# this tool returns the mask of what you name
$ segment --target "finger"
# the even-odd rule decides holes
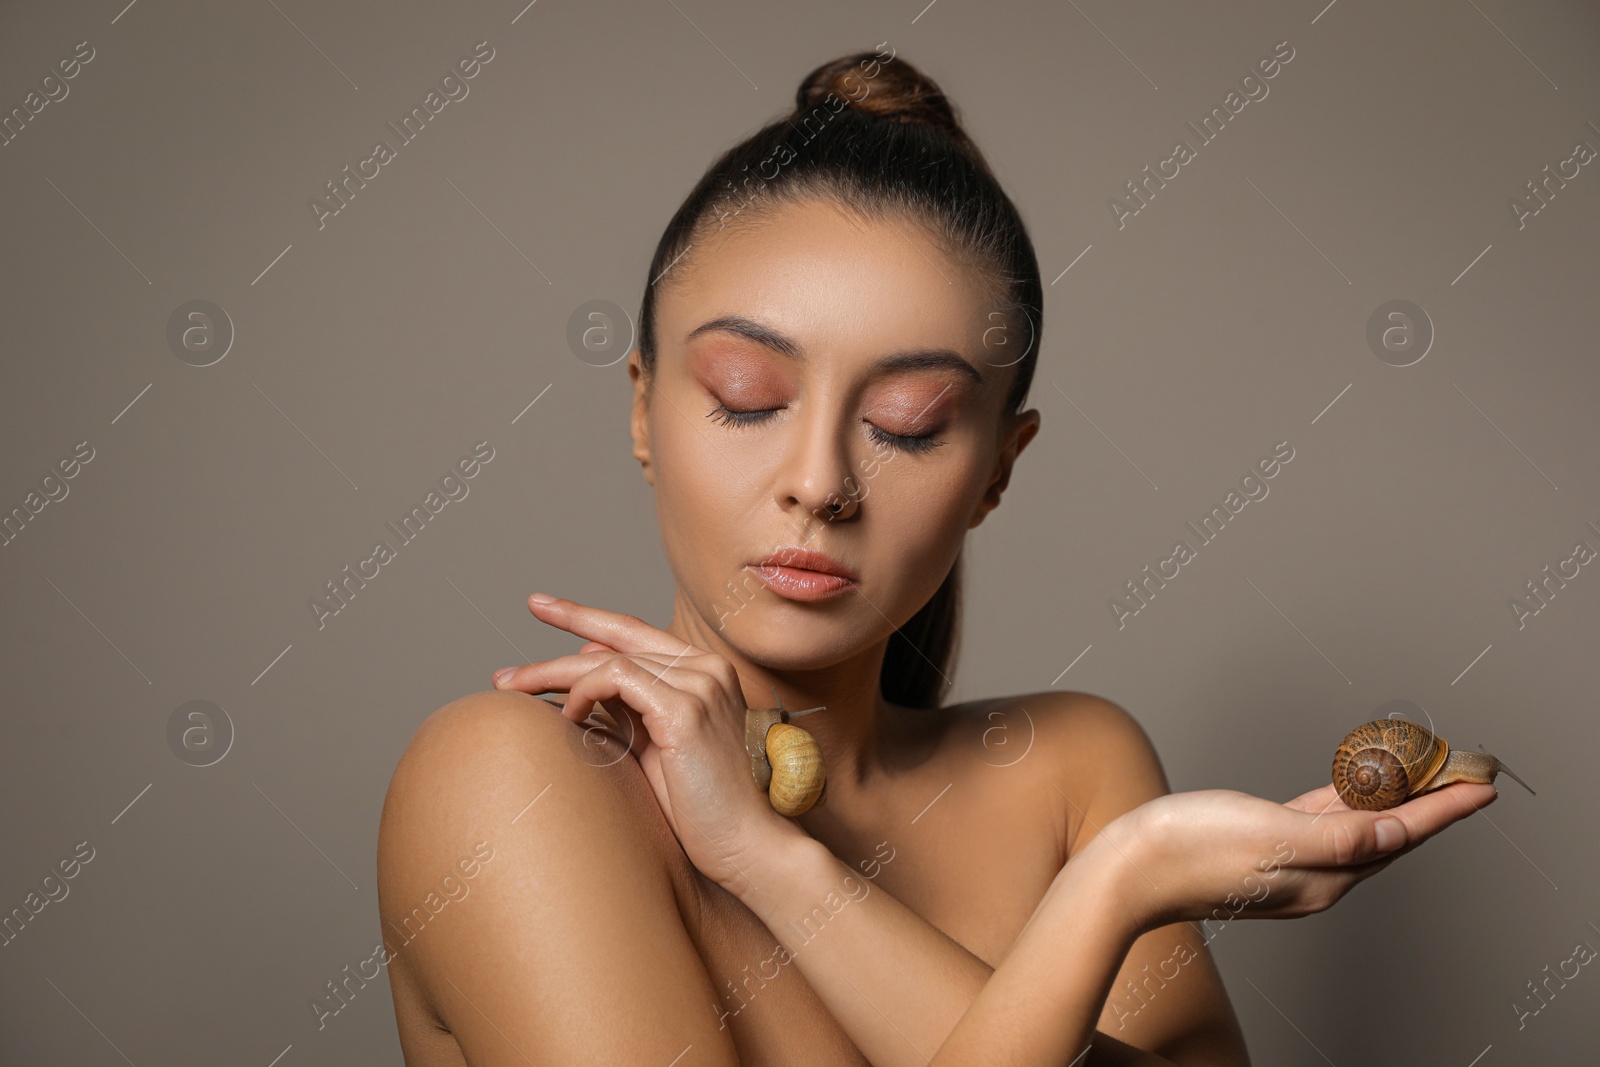
[[[1384,813],[1399,819],[1405,824],[1409,843],[1420,843],[1456,821],[1469,816],[1497,799],[1498,791],[1493,785],[1470,783],[1456,783],[1415,797]]]
[[[1342,808],[1344,804],[1340,801],[1337,787],[1331,782],[1284,803],[1286,807],[1299,811],[1316,814],[1335,808]]]
[[[1381,858],[1407,845],[1410,837],[1409,825],[1389,812],[1331,811],[1318,815],[1312,815],[1302,833],[1302,846],[1296,849],[1294,867],[1353,868]]]
[[[650,687],[667,684],[699,699],[706,710],[717,709],[719,715],[732,708],[737,722],[743,725],[746,706],[739,675],[728,660],[716,654],[706,653],[697,656],[669,659],[665,656],[636,654],[627,657],[643,666],[655,675]],[[629,729],[636,728],[641,745],[648,741],[648,735],[635,713],[620,700],[604,700],[601,704],[610,711],[615,704],[630,716]]]
[[[663,657],[614,654],[607,660],[571,683],[568,700],[563,713],[579,721],[593,710],[593,703],[609,708],[611,701],[618,701],[635,715],[648,712],[634,703],[636,697],[664,696],[669,699],[693,698],[703,709],[715,705],[720,687],[717,680],[702,672],[683,666],[674,666]],[[579,689],[585,678],[597,673],[603,673],[608,669],[623,670],[626,677],[643,681],[644,691],[627,690],[595,700],[587,707],[573,701],[583,699],[587,690]]]
[[[627,656],[618,655],[576,680],[572,685],[563,714],[574,721],[582,722],[596,703],[611,698],[619,698],[634,712],[653,744],[661,748],[672,748],[681,736],[688,718],[687,693],[671,684],[671,667],[659,673]],[[664,676],[667,684],[657,684]]]
[[[607,698],[600,701],[600,705],[609,716],[614,726],[605,723],[592,714],[584,721],[591,724],[590,728],[602,731],[615,737],[624,744],[638,758],[651,743],[648,731],[641,717],[620,698]]]
[[[730,694],[735,707],[744,708],[737,675],[725,659],[709,654],[677,661],[656,655],[634,654],[624,657],[642,666],[654,676],[649,687],[668,685],[697,698],[708,708],[725,706],[723,696]],[[638,720],[638,715],[620,698],[609,698],[599,702],[603,708],[616,715],[618,724],[632,729],[638,726],[637,735],[647,741],[649,737]],[[625,713],[630,719],[621,718]]]
[[[634,616],[610,611],[559,598],[546,603],[534,600],[531,595],[527,606],[540,620],[591,641],[601,642],[622,653],[646,652],[673,656],[703,652],[683,640],[653,626]]]
[[[1352,832],[1346,828],[1357,824],[1336,825],[1330,838],[1326,830],[1324,840],[1335,848],[1352,847],[1355,855],[1366,855],[1364,850],[1376,842],[1376,824],[1386,820],[1397,821],[1404,830],[1404,838],[1394,849],[1391,858],[1407,853],[1449,825],[1472,814],[1497,799],[1499,793],[1493,786],[1470,783],[1456,783],[1416,797],[1395,807],[1376,812],[1353,811],[1340,804],[1341,814],[1369,820],[1373,829],[1360,828]],[[1355,843],[1344,834],[1355,833]],[[1389,854],[1385,848],[1377,854]]]
[[[1309,802],[1303,810],[1316,810],[1310,823],[1319,824],[1319,834],[1307,834],[1307,847],[1298,853],[1296,866],[1319,866],[1355,869],[1381,858],[1393,859],[1413,849],[1441,830],[1493,802],[1498,795],[1493,786],[1470,783],[1456,783],[1382,811],[1351,810],[1336,797],[1324,799],[1322,788],[1296,799]],[[1320,799],[1329,806],[1317,810],[1313,804]]]
[[[566,692],[571,681],[620,653],[610,649],[599,651],[575,654],[544,661],[537,661],[514,668],[505,668],[495,676],[495,688],[533,693]],[[641,658],[654,660],[665,666],[671,657],[640,654]]]
[[[1415,845],[1408,845],[1393,852],[1376,859],[1352,865],[1332,868],[1309,868],[1304,870],[1314,870],[1323,875],[1337,879],[1337,895],[1334,900],[1340,899],[1358,884],[1387,868],[1397,859],[1413,849]]]
[[[1355,884],[1378,873],[1393,863],[1396,859],[1412,850],[1416,845],[1409,844],[1380,858],[1363,863],[1345,867],[1340,869],[1345,876],[1351,879],[1350,886]]]

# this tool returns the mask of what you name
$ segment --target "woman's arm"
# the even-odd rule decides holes
[[[1138,931],[1118,901],[1126,899],[1128,865],[1104,843],[1089,845],[1060,872],[997,972],[1006,978],[996,987],[989,967],[881,888],[862,878],[796,825],[742,865],[744,873],[726,886],[770,928],[851,1039],[876,1067],[979,1064],[1082,1064],[1111,1061],[1084,1057],[1110,985]],[[958,1020],[971,1009],[980,1015],[958,1043],[947,1041]],[[1147,1054],[1116,1061],[1154,1065],[1170,1062]],[[1136,1051],[1099,1035],[1098,1046],[1128,1054]],[[1063,1041],[1072,1051],[1055,1059]],[[1038,1021],[1054,1020],[1048,1035]]]
[[[522,666],[497,682],[502,689],[569,693],[560,714],[575,722],[584,722],[597,705],[605,705],[632,744],[664,814],[691,861],[705,876],[740,897],[777,936],[828,1009],[858,1048],[879,1067],[925,1065],[991,975],[988,966],[879,887],[870,886],[793,822],[778,815],[752,780],[744,744],[745,703],[737,675],[726,659],[694,648],[634,617],[561,600],[551,603],[529,602],[536,615],[590,641],[579,654]],[[1126,946],[1114,933],[1100,950],[1085,955],[1084,986],[1101,990],[1086,1009],[1092,1022]],[[1085,870],[1072,875],[1070,895],[1082,909],[1115,906]],[[1120,1055],[1091,1063],[1160,1065],[1166,1062],[1102,1037],[1095,1048]],[[1094,929],[1111,932],[1115,926],[1095,922]]]
[[[1067,892],[1082,899],[1071,910],[1101,935],[1072,941],[1071,970],[1061,977],[1095,996],[1066,1010],[1068,1024],[1088,1007],[1094,1050],[1078,1067],[1113,1063],[1247,1066],[1242,1034],[1199,934],[1185,923],[1128,933],[1125,916],[1105,916],[1124,888],[1091,868],[1105,868],[1106,845],[1088,851],[1101,827],[1145,801],[1169,792],[1161,766],[1146,735],[1131,716],[1111,702],[1052,692],[1028,700],[1035,732],[1032,761],[1009,773],[1031,775],[1023,790],[1057,802],[1069,830],[1061,861],[1078,867]],[[773,850],[769,901],[742,881],[728,884],[790,949],[813,953],[800,967],[836,1018],[874,1063],[918,1062],[915,1054],[931,1055],[989,978],[992,968],[880,888],[866,881],[802,833],[790,844],[785,836]],[[1105,994],[1122,979],[1164,984],[1141,969],[1157,970],[1182,944],[1182,981],[1166,983],[1147,1011],[1133,994]],[[840,936],[809,941],[789,912],[823,915],[815,907],[831,892],[840,911]],[[879,1045],[913,1057],[905,1061],[878,1054]],[[912,987],[904,981],[907,973],[930,978]],[[1116,856],[1119,875],[1137,874]],[[1098,958],[1103,951],[1115,951],[1115,960]]]
[[[880,889],[836,908],[834,938],[819,936],[796,948],[795,962],[858,1046],[879,1067],[901,1063],[957,1067],[994,1064],[1045,1067],[1080,1064],[1091,1043],[1107,1040],[1093,1030],[1113,977],[1133,941],[1144,931],[1207,917],[1252,883],[1266,888],[1252,903],[1248,918],[1291,918],[1326,910],[1357,884],[1433,834],[1495,800],[1493,786],[1458,783],[1382,813],[1351,811],[1339,804],[1332,784],[1282,805],[1225,789],[1162,796],[1113,821],[1062,868],[999,966],[973,995],[973,968],[962,949]],[[749,876],[724,883],[789,944],[788,937],[814,900],[847,881],[843,865],[797,828],[804,840],[774,838],[741,860]],[[971,1004],[951,1028],[945,1013],[967,998]],[[937,1049],[926,1042],[948,1029]],[[1168,1063],[1149,1054],[1140,1063]]]
[[[1118,898],[1126,907],[1132,929],[1146,930],[1169,922],[1207,918],[1218,901],[1231,901],[1247,878],[1267,887],[1250,908],[1255,918],[1292,918],[1326,910],[1357,884],[1437,832],[1497,799],[1493,786],[1458,783],[1383,812],[1352,811],[1341,804],[1331,783],[1282,805],[1224,789],[1162,796],[1113,821],[1084,852],[1105,844],[1139,877],[1123,877]],[[1070,903],[1053,885],[1028,925],[933,1062],[941,1067],[984,1062],[984,1050],[996,1041],[1016,1041],[1015,1063],[1058,1064],[1077,1047],[1081,1022],[1063,996],[1082,992],[1072,978],[1064,979],[1057,955],[1080,931]],[[1070,880],[1071,863],[1057,880]]]
[[[563,601],[529,605],[539,617],[591,641],[580,654],[524,666],[500,681],[501,687],[570,693],[561,715],[580,723],[601,703],[624,725],[668,823],[698,870],[743,900],[783,940],[809,982],[857,1046],[878,1065],[927,1063],[931,1043],[951,1044],[940,1064],[994,1061],[1058,1066],[1083,1053],[1115,969],[1138,933],[1205,917],[1273,863],[1271,895],[1251,908],[1248,917],[1293,917],[1328,908],[1359,881],[1385,867],[1408,841],[1416,843],[1494,798],[1492,786],[1453,785],[1384,813],[1341,811],[1331,785],[1284,805],[1225,790],[1162,796],[1116,818],[1060,873],[986,986],[983,964],[882,890],[850,893],[843,866],[798,826],[777,815],[751,780],[743,739],[745,704],[738,677],[728,661],[628,616]],[[1380,828],[1396,831],[1380,847]]]
[[[674,845],[666,828],[640,817],[656,804],[631,767],[605,771],[581,730],[542,702],[517,693],[475,693],[434,712],[420,727],[396,769],[383,808],[378,847],[378,890],[385,964],[406,974],[389,982],[399,1010],[402,989],[418,988],[471,1065],[599,1063],[659,1064],[687,1064],[738,1067],[734,1034],[716,1016],[717,990],[681,917],[670,874],[661,858]],[[408,1060],[421,1063],[433,1045],[417,1043],[420,1025],[401,1028]]]
[[[1145,931],[1135,940],[1114,980],[1096,1027],[1104,1033],[1188,1067],[1249,1067],[1244,1037],[1207,943],[1220,927],[1214,921],[1203,928],[1178,923]],[[1156,749],[1135,717],[1111,701],[1081,693],[1052,693],[1030,697],[1028,703],[1038,710],[1047,695],[1059,702],[1040,718],[1038,745],[1049,784],[1036,786],[1059,803],[1067,824],[1064,864],[1070,862],[1119,816],[1171,791]]]

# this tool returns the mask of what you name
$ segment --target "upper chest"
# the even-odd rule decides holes
[[[998,964],[1058,872],[1063,858],[1063,801],[1043,777],[974,759],[969,766],[943,766],[898,785],[893,797],[852,812],[820,828],[807,828],[863,881],[886,892],[992,967]]]
[[[806,827],[855,873],[857,885],[846,889],[855,901],[876,890],[883,890],[991,967],[999,963],[1060,869],[1062,833],[1061,800],[1046,779],[993,759],[931,761],[871,803],[832,812],[828,820],[812,820]],[[787,951],[763,922],[730,893],[687,871],[697,905],[690,931],[719,999],[713,1009],[732,1032],[744,1064],[865,1063],[796,966],[813,939],[830,934],[823,923],[786,935]],[[911,967],[905,980],[914,981],[921,968]]]

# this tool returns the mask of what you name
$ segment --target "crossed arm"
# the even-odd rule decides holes
[[[803,835],[785,847],[775,849],[749,871],[755,883],[737,894],[791,953],[807,980],[866,1057],[877,1067],[960,1067],[967,1064],[1034,1065],[1080,1063],[1110,985],[1135,937],[1125,925],[1103,920],[1121,888],[1116,865],[1080,858],[1063,868],[995,980],[990,968],[879,887],[837,909],[828,937],[807,945],[791,934],[818,907],[844,898],[851,870],[811,837]],[[958,1019],[975,1010],[975,1024],[952,1037]],[[1055,1020],[1049,1034],[1036,1027],[1041,1016]],[[1133,1063],[1166,1064],[1169,1060],[1143,1057]]]
[[[743,874],[726,885],[774,934],[863,1054],[877,1067],[963,1067],[968,1064],[1039,1065],[1183,1064],[1187,1067],[1238,1067],[1249,1063],[1241,1032],[1202,940],[1188,923],[1143,930],[1139,916],[1123,906],[1145,874],[1099,830],[1121,813],[1168,791],[1160,766],[1142,730],[1117,706],[1102,701],[1092,708],[1051,707],[1042,714],[1038,789],[1058,799],[1075,831],[1069,857],[996,971],[877,885],[858,897],[860,881],[846,864],[792,822],[765,847],[740,860]],[[1131,981],[1176,956],[1185,961],[1183,981],[1162,989],[1160,1007],[1131,1026],[1127,1006],[1107,1005],[1107,995],[1119,974]],[[1096,775],[1079,794],[1081,808],[1050,780],[1073,743],[1096,752]],[[805,938],[803,922],[820,909],[830,916],[828,937]]]
[[[579,731],[548,704],[501,692],[465,698],[430,719],[402,760],[385,803],[379,850],[379,893],[386,943],[395,931],[396,1009],[402,988],[414,989],[470,1062],[670,1061],[692,1044],[695,1062],[733,1067],[756,1032],[725,1029],[710,1009],[718,995],[683,922],[684,900],[654,857],[671,845],[670,831],[640,816],[658,803],[625,756],[615,775],[594,764]],[[1134,978],[1143,960],[1163,960],[1170,936],[1206,914],[1285,839],[1297,850],[1271,878],[1271,896],[1253,897],[1245,917],[1292,917],[1323,910],[1354,885],[1436,832],[1495,799],[1494,787],[1457,783],[1382,814],[1336,810],[1331,785],[1283,805],[1224,790],[1161,796],[1105,824],[1093,806],[1082,817],[1103,827],[1061,869],[997,968],[990,969],[877,886],[831,915],[828,934],[797,948],[793,961],[821,1010],[876,1067],[925,1066],[1247,1063],[1226,1000],[1210,1011],[1204,996],[1182,1005],[1215,979],[1202,954],[1139,1018],[1164,1020],[1171,1030],[1129,1032],[1129,1039],[1162,1059],[1093,1032],[1096,1022],[1120,1036],[1117,1017],[1100,1013],[1119,963]],[[750,883],[724,882],[793,951],[787,930],[853,872],[797,827],[795,835],[739,854]],[[417,903],[438,911],[433,891],[481,836],[496,857],[449,908],[415,938],[403,930]],[[422,1064],[432,1041],[427,1023],[401,1023],[407,1061]],[[1390,822],[1404,826],[1398,841],[1384,841],[1378,833]]]
[[[1247,1064],[1249,1060],[1226,1000],[1211,1012],[1177,1013],[1183,1028],[1158,1041],[1142,1034],[1138,1043],[1161,1054],[1144,1053],[1094,1031],[1114,1009],[1100,1009],[1118,970],[1133,971],[1139,946],[1180,920],[1226,921],[1248,904],[1247,918],[1294,918],[1328,909],[1359,883],[1438,832],[1497,799],[1491,785],[1457,783],[1383,812],[1352,811],[1341,803],[1331,783],[1282,804],[1223,789],[1163,795],[1112,821],[1062,868],[999,965],[988,977],[955,946],[886,894],[871,892],[828,951],[795,960],[850,1036],[875,1065],[1078,1067],[1082,1064]],[[825,891],[842,877],[836,861],[799,840],[767,852],[770,866],[754,872],[760,888],[738,887],[741,897],[777,934],[818,890]],[[921,980],[913,993],[895,980],[908,970]],[[862,999],[883,996],[880,1012]]]
[[[1161,960],[1173,934],[1235,894],[1243,878],[1277,878],[1251,917],[1294,917],[1322,910],[1409,848],[1495,799],[1493,787],[1456,784],[1381,814],[1346,810],[1329,785],[1283,805],[1224,789],[1171,795],[1141,730],[1106,701],[1134,758],[1118,760],[1116,744],[1078,738],[1106,780],[1072,785],[1083,801],[1069,857],[997,968],[990,968],[881,889],[832,912],[830,936],[794,949],[791,926],[837,891],[850,871],[798,826],[779,817],[751,786],[742,740],[744,699],[731,665],[633,619],[563,602],[539,610],[592,642],[580,654],[520,668],[501,688],[570,693],[554,716],[582,723],[599,702],[628,721],[649,788],[695,868],[741,899],[793,953],[798,970],[851,1042],[878,1067],[903,1064],[1077,1065],[1104,1048],[1100,1063],[1248,1064],[1232,1012],[1199,945],[1187,978],[1162,994],[1162,1010],[1136,1022],[1129,1039],[1166,1059],[1093,1035],[1117,972]],[[386,803],[380,866],[417,844],[453,839],[484,805],[508,809],[547,784],[571,804],[546,811],[554,869],[527,856],[542,883],[570,883],[569,893],[541,891],[537,910],[563,916],[557,931],[536,920],[517,871],[482,890],[495,905],[462,913],[464,938],[419,942],[417,963],[469,1061],[512,1028],[552,1056],[573,1049],[574,1028],[545,1031],[516,1015],[521,1003],[562,1000],[561,1017],[600,1018],[598,1006],[573,979],[593,974],[630,1009],[630,1025],[589,1031],[616,1047],[657,1043],[669,1033],[685,1036],[720,1062],[731,1062],[730,1036],[699,1015],[712,987],[676,917],[670,887],[619,886],[605,871],[637,866],[639,828],[613,809],[591,770],[554,757],[571,738],[499,693],[486,704],[496,729],[527,735],[526,742],[486,743],[472,732],[427,746],[439,751],[408,772],[409,750]],[[531,948],[553,936],[584,950],[531,972]],[[404,866],[379,889],[411,881]],[[653,958],[648,971],[629,958],[643,949]],[[438,978],[445,970],[460,974],[447,993]],[[457,781],[463,768],[473,768],[471,787]],[[666,988],[646,974],[675,976]],[[1278,857],[1271,873],[1257,863]]]
[[[470,1064],[571,1062],[574,1058],[667,1063],[692,1043],[694,1062],[734,1067],[747,1040],[708,1010],[719,994],[680,917],[686,901],[651,858],[677,848],[667,827],[640,816],[658,803],[626,754],[591,749],[580,731],[547,704],[500,692],[464,698],[429,719],[402,761],[385,804],[379,854],[379,893],[393,989],[416,989]],[[1085,810],[1067,863],[997,972],[788,820],[774,821],[791,835],[740,857],[749,884],[727,886],[793,955],[793,968],[848,1041],[875,1066],[979,1063],[1067,1065],[1082,1051],[1119,965],[1136,978],[1140,963],[1170,956],[1173,932],[1193,936],[1186,923],[1138,939],[1106,916],[1131,868],[1085,828],[1110,817],[1077,792]],[[1207,962],[1194,962],[1139,1020],[1165,1020],[1170,1037],[1102,1023],[1116,1037],[1161,1051],[1202,1048],[1213,994],[1229,1027],[1233,1020]],[[1240,1063],[1239,1059],[1154,1058],[1101,1034],[1091,1054],[1073,1065]],[[440,890],[440,879],[482,838],[495,855],[476,877]],[[408,1014],[400,1021],[408,1062],[425,1063],[434,1038]],[[433,892],[462,895],[412,937],[413,905],[440,908]],[[970,1007],[995,1004],[972,1031],[943,1047]],[[824,935],[804,939],[806,919],[829,904]],[[1070,1036],[1040,1047],[1041,1019]],[[1024,958],[1021,947],[1038,937],[1035,953]]]

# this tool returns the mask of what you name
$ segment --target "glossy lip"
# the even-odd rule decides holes
[[[823,553],[794,546],[780,546],[764,558],[751,564],[751,566],[816,572],[840,577],[856,583],[859,579],[858,574],[840,562]]]
[[[859,577],[854,572],[824,553],[790,547],[778,549],[762,560],[748,565],[766,586],[776,594],[792,600],[816,601],[837,595],[855,586]]]

